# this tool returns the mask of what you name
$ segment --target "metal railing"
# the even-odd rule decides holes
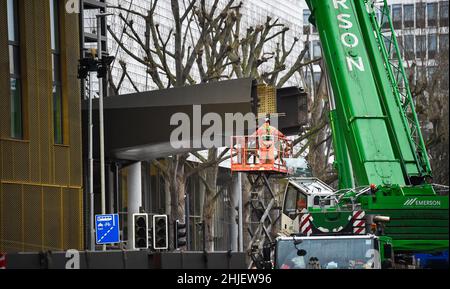
[[[292,157],[293,142],[285,138],[281,138],[274,136],[264,135],[262,136],[233,136],[231,139],[231,167],[232,171],[270,171],[287,172],[286,159]]]

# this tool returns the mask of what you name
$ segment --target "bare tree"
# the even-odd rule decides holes
[[[302,72],[302,78],[306,80],[309,78],[308,75],[312,78],[305,86],[308,90],[308,125],[299,137],[294,141],[294,145],[301,145],[295,157],[305,156],[312,170],[313,175],[323,180],[328,183],[333,183],[337,180],[337,176],[333,169],[331,160],[334,155],[332,144],[331,130],[329,120],[329,96],[327,88],[327,82],[326,71],[323,64],[323,58],[319,57],[310,61],[304,68]],[[314,70],[314,64],[318,65],[319,69]],[[314,80],[314,73],[319,75]]]
[[[448,50],[448,43],[447,46],[441,44],[440,51],[435,53],[435,55],[429,55],[433,52],[429,51],[427,56],[426,49],[426,43],[420,43],[425,46],[423,49],[418,48],[419,51],[423,50],[425,53],[418,53],[418,57],[409,63],[409,81],[412,95],[416,105],[416,109],[422,129],[430,160],[433,171],[433,182],[448,185],[449,183],[449,167],[448,163],[449,159],[448,150],[449,143],[448,110],[448,69],[449,65]]]
[[[296,58],[294,65],[288,69],[284,63],[291,56],[295,46],[300,44],[298,37],[287,47],[289,29],[278,20],[267,17],[265,22],[255,27],[241,27],[243,3],[233,0],[220,1],[216,0],[187,0],[181,1],[171,0],[172,19],[173,27],[164,34],[155,13],[159,0],[153,0],[149,10],[144,13],[117,5],[108,6],[114,11],[119,11],[121,33],[117,34],[112,27],[108,27],[109,32],[122,51],[143,66],[151,80],[159,89],[218,81],[224,79],[251,77],[259,82],[281,87],[304,66],[303,59],[309,47],[306,41],[303,51]],[[205,186],[203,217],[205,224],[205,236],[207,243],[207,250],[213,250],[213,238],[212,233],[214,206],[219,194],[216,187],[218,168],[218,164],[228,158],[226,150],[219,154],[216,148],[209,150],[207,159],[195,153],[194,154],[201,162],[196,164],[188,163],[188,154],[172,156],[162,161],[152,161],[163,173],[168,191],[167,200],[170,200],[170,209],[168,213],[172,219],[183,219],[185,214],[184,201],[187,178],[196,174]],[[125,79],[132,83],[133,89],[140,90],[128,73],[126,63],[121,61],[122,76],[117,79],[109,78],[114,92],[119,93]],[[139,33],[135,21],[145,22],[145,35]],[[265,44],[277,40],[276,51],[268,51]],[[123,41],[120,34],[125,35],[128,41]],[[129,20],[124,14],[134,15]],[[132,47],[139,47],[139,52]],[[192,69],[196,66],[197,70]]]

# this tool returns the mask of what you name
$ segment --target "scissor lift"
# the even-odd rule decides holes
[[[267,242],[273,242],[272,229],[281,216],[280,208],[275,194],[269,182],[270,177],[276,175],[285,175],[289,172],[286,163],[286,159],[292,157],[292,141],[285,138],[277,138],[271,139],[266,136],[234,136],[231,141],[231,168],[232,172],[241,172],[246,173],[251,186],[249,203],[250,207],[249,217],[246,221],[249,223],[248,230],[251,240],[247,249],[250,252],[259,252]],[[249,254],[253,257],[250,263],[250,268],[256,263],[255,256],[258,254]],[[267,147],[268,143],[272,143],[272,147]]]

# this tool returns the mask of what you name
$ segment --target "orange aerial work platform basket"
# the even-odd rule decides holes
[[[284,138],[268,135],[264,135],[260,136],[233,136],[231,139],[231,170],[235,172],[256,172],[279,173],[289,173],[286,164],[286,159],[291,158],[293,145],[291,140]]]

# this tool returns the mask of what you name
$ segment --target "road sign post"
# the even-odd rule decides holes
[[[101,245],[112,244],[120,242],[119,219],[119,214],[106,214],[104,215],[95,215],[96,239],[96,244]]]

